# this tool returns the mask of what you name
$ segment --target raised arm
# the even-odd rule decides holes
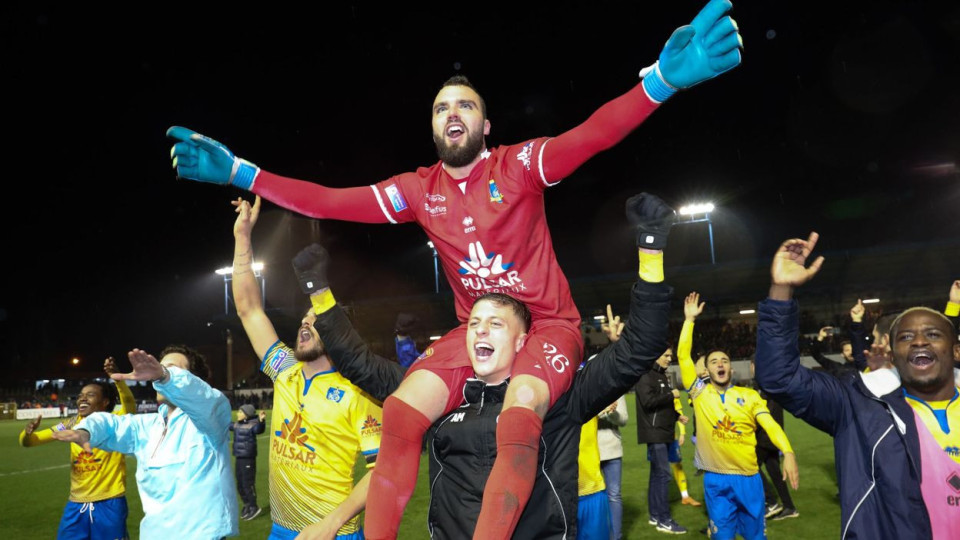
[[[231,202],[237,214],[233,229],[235,242],[231,283],[236,309],[247,336],[257,356],[262,361],[272,345],[279,341],[275,328],[265,312],[259,284],[252,266],[254,260],[252,244],[252,232],[258,219],[262,201],[258,195],[251,206],[248,201],[238,198]]]
[[[677,356],[681,374],[681,380],[684,388],[689,392],[697,378],[697,371],[692,356],[693,331],[695,320],[702,313],[706,302],[700,302],[699,292],[691,292],[684,300],[684,321],[678,343]]]
[[[817,233],[811,233],[808,240],[796,238],[785,241],[775,254],[771,268],[771,285],[769,298],[759,303],[755,374],[758,385],[786,410],[814,426],[831,434],[836,433],[839,421],[848,405],[841,382],[829,375],[812,371],[801,366],[798,344],[799,324],[799,308],[793,297],[793,290],[813,277],[822,265],[824,257],[819,257],[807,267],[806,262],[818,239]]]
[[[960,329],[960,280],[955,280],[952,284],[949,292],[948,301],[944,312],[947,317],[953,322],[954,326]]]
[[[742,42],[735,22],[728,14],[733,5],[727,0],[711,0],[697,15],[690,24],[676,29],[670,37],[655,64],[641,71],[642,82],[625,94],[605,104],[580,125],[549,141],[542,149],[544,181],[554,183],[569,175],[592,156],[617,144],[637,127],[664,101],[670,97],[679,89],[687,89],[736,67],[741,61],[740,49]]]
[[[667,347],[667,339],[669,308],[673,292],[672,288],[663,283],[663,251],[676,214],[664,201],[653,195],[642,193],[628,199],[626,206],[628,221],[637,228],[638,278],[631,291],[630,313],[619,339],[606,347],[577,374],[570,392],[571,417],[582,423],[592,418],[630,389],[663,353]]]
[[[52,429],[46,429],[38,430],[43,415],[39,415],[26,424],[20,434],[19,439],[20,446],[25,447],[33,447],[48,443],[54,440],[52,433]]]
[[[292,263],[303,292],[309,295],[317,318],[315,326],[323,342],[328,355],[340,373],[362,390],[381,402],[399,386],[406,369],[394,362],[375,354],[357,333],[344,312],[337,304],[330,289],[327,274],[330,261],[329,253],[319,244],[312,244],[299,252]]]
[[[850,328],[850,337],[855,366],[858,372],[863,372],[868,366],[866,356],[864,352],[867,348],[866,330],[863,324],[863,320],[865,313],[865,308],[860,298],[857,302],[850,310],[851,323]]]
[[[835,375],[839,365],[838,363],[831,360],[822,353],[821,344],[833,327],[828,326],[820,329],[816,340],[810,343],[810,349],[811,355],[815,361],[829,373]]]
[[[137,409],[136,400],[127,384],[121,380],[116,380],[115,385],[122,410],[121,414],[137,414]],[[117,372],[115,361],[112,357],[108,357],[104,363],[104,371],[109,376]]]

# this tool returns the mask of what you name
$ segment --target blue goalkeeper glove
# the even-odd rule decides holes
[[[221,143],[183,127],[175,126],[167,129],[166,136],[179,141],[171,149],[172,166],[176,169],[178,177],[198,181],[226,185],[231,185],[250,191],[260,170],[255,164],[237,157]]]
[[[687,89],[732,69],[741,63],[742,40],[736,22],[727,14],[732,7],[730,0],[710,0],[690,24],[676,29],[670,37],[660,55],[658,62],[639,72],[647,93],[654,101],[663,102],[680,89]]]

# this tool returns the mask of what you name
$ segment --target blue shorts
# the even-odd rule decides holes
[[[710,519],[710,538],[714,540],[733,540],[738,533],[746,540],[766,540],[765,521],[765,502],[762,481],[759,474],[748,476],[732,474],[722,474],[705,471],[703,478],[705,502]]]
[[[677,440],[668,443],[667,449],[668,455],[668,463],[678,463],[682,462],[682,457],[679,444]],[[648,450],[647,457],[648,461],[652,461],[650,451],[650,446],[648,443]]]
[[[83,503],[67,501],[57,533],[57,540],[112,540],[128,538],[126,526],[126,522],[128,515],[128,508],[125,496],[121,496],[109,499],[90,503]]]
[[[578,497],[577,524],[577,540],[592,540],[597,539],[606,540],[610,538],[610,532],[611,520],[609,506],[609,501],[606,491],[600,491],[595,493]]]
[[[299,532],[288,529],[273,522],[268,540],[294,540],[299,533]],[[343,535],[337,535],[336,540],[364,540],[364,536],[362,528],[355,533]]]

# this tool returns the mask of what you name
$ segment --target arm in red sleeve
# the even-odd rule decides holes
[[[640,83],[627,93],[603,105],[584,122],[576,127],[548,141],[543,148],[542,172],[547,183],[552,184],[571,174],[591,157],[617,144],[638,126],[657,108],[658,104],[650,99]]]
[[[367,223],[385,223],[389,221],[379,201],[374,186],[367,186],[347,188],[330,188],[310,182],[280,176],[261,169],[252,188],[254,193],[284,208],[309,217]]]

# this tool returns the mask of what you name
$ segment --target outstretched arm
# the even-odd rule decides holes
[[[280,176],[264,171],[252,163],[236,156],[222,143],[183,127],[175,126],[168,129],[167,136],[178,141],[171,149],[172,165],[180,178],[223,185],[230,185],[253,192],[287,209],[315,218],[325,218],[368,223],[385,223],[389,219],[381,208],[376,194],[371,186],[338,189],[325,187],[314,183]]]
[[[542,172],[546,183],[553,184],[572,173],[588,159],[620,142],[637,127],[663,102],[679,89],[689,88],[736,67],[741,62],[740,49],[742,42],[736,23],[728,14],[733,5],[727,0],[711,0],[698,14],[690,24],[679,28],[669,37],[657,63],[641,72],[642,82],[625,94],[605,104],[580,125],[551,140],[542,147]]]

